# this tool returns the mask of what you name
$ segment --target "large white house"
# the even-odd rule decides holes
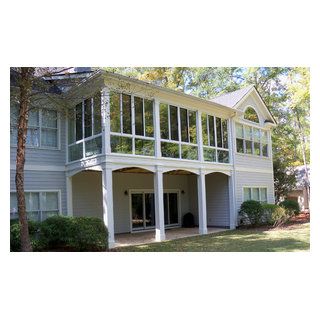
[[[255,87],[251,86],[216,98],[210,101],[127,77],[100,70],[95,71],[56,75],[42,80],[54,85],[56,90],[52,90],[36,102],[38,107],[30,111],[25,170],[25,185],[27,208],[29,218],[42,220],[51,215],[58,214],[73,216],[93,216],[102,218],[109,230],[109,247],[114,245],[118,234],[154,229],[156,241],[163,241],[166,237],[166,229],[181,227],[183,215],[189,212],[193,214],[200,234],[206,234],[209,226],[235,228],[238,222],[238,210],[244,200],[252,199],[264,202],[274,203],[274,191],[271,138],[271,130],[275,125],[275,121]],[[11,217],[15,217],[17,210],[15,186],[16,128],[16,106],[11,102]],[[68,111],[57,102],[57,95],[67,101]],[[67,85],[75,79],[82,81],[75,86]]]

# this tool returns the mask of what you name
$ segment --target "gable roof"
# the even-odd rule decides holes
[[[247,95],[247,94],[254,86],[255,85],[251,85],[249,86],[244,88],[225,94],[219,96],[212,99],[212,101],[229,107],[234,108],[237,104],[243,97]]]

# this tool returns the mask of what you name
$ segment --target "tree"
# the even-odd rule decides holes
[[[63,68],[46,68],[24,67],[19,68],[12,68],[11,71],[12,75],[11,84],[11,97],[18,105],[18,117],[16,125],[17,129],[17,142],[16,165],[16,174],[15,178],[17,198],[19,222],[20,226],[21,251],[32,251],[28,228],[28,223],[26,211],[26,206],[24,190],[24,171],[27,133],[28,127],[29,113],[32,108],[32,104],[31,100],[34,99],[35,95],[48,91],[48,84],[41,81],[41,77],[51,75],[57,72],[61,72]],[[18,92],[15,92],[14,87],[18,87]]]

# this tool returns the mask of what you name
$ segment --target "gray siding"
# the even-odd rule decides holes
[[[86,171],[78,174],[72,177],[73,208],[73,216],[85,216],[103,218],[102,193],[102,176],[101,172]]]
[[[248,187],[267,187],[267,197],[268,203],[274,203],[275,200],[274,195],[274,186],[273,175],[268,173],[243,172],[236,172],[236,207],[238,212],[243,201],[243,187],[247,186]]]
[[[270,170],[270,175],[271,173],[272,175],[271,170],[272,172],[273,168],[272,158],[265,158],[251,155],[239,154],[235,154],[235,165],[237,170],[237,166],[242,167],[258,169],[265,170]]]
[[[59,120],[60,126],[60,150],[44,149],[26,147],[26,160],[25,165],[37,165],[50,166],[48,165],[60,166],[65,165],[66,161],[66,121],[64,117],[60,114],[60,122]],[[10,150],[10,160],[11,164],[15,164],[16,154],[16,147],[11,145]]]
[[[228,176],[218,173],[206,175],[206,188],[207,210],[207,225],[210,226],[228,227],[230,224],[230,214],[229,195]]]
[[[61,206],[62,214],[67,214],[66,187],[66,177],[65,172],[40,171],[25,171],[25,190],[27,191],[32,190],[36,191],[53,190],[60,190],[61,194]],[[10,189],[15,192],[15,171],[10,169]]]

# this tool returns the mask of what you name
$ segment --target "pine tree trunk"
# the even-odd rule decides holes
[[[25,153],[26,141],[28,122],[28,118],[30,99],[32,88],[32,81],[34,72],[34,68],[26,67],[21,67],[20,90],[20,103],[18,123],[17,145],[16,166],[16,177],[15,177],[17,197],[19,221],[20,225],[21,247],[21,251],[27,252],[32,251],[31,241],[29,236],[27,216],[26,211],[26,207],[24,189],[24,175]]]

